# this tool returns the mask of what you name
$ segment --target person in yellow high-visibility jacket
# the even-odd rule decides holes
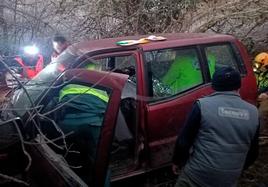
[[[76,150],[80,153],[78,155],[70,154],[66,158],[70,165],[79,165],[83,166],[75,171],[82,177],[85,182],[90,183],[90,174],[92,170],[94,163],[96,155],[99,137],[101,132],[102,125],[109,99],[109,97],[106,91],[99,89],[77,84],[68,84],[61,89],[59,95],[59,104],[63,104],[58,117],[59,118],[58,123],[60,127],[64,133],[68,133],[73,132],[73,134],[67,137],[66,140],[68,145],[72,145],[72,150]]]
[[[59,104],[63,105],[58,114],[58,123],[60,127],[63,131],[65,133],[73,132],[73,134],[67,137],[66,140],[68,145],[72,145],[72,150],[76,150],[80,153],[76,155],[72,154],[68,154],[67,158],[66,158],[70,165],[82,165],[82,167],[75,170],[78,174],[86,183],[90,184],[90,174],[92,170],[96,155],[98,142],[101,131],[103,121],[107,107],[109,99],[108,93],[104,90],[95,87],[85,86],[87,85],[73,84],[72,83],[64,86],[59,92]],[[83,66],[83,68],[90,70],[94,70],[98,69],[98,65],[90,63]]]

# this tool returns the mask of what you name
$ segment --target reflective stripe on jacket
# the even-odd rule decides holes
[[[99,98],[107,103],[109,99],[109,98],[106,92],[102,90],[86,86],[74,84],[70,84],[61,89],[59,97],[59,101],[60,100],[66,95],[73,94],[90,94],[95,96]]]

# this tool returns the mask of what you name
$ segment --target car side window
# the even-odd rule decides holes
[[[85,68],[89,70],[108,71],[125,74],[129,75],[129,80],[130,80],[134,83],[136,83],[136,57],[133,55],[124,55],[120,56],[112,56],[97,58],[96,59],[88,58],[81,63],[80,68]]]
[[[200,66],[200,61],[198,57],[196,49],[166,49],[164,50],[145,52],[145,61],[149,68],[148,74],[152,89],[151,88],[153,98],[162,98],[167,97],[178,94],[195,87],[203,83],[202,72]]]
[[[217,45],[205,47],[205,51],[206,57],[208,64],[210,75],[211,79],[214,73],[216,68],[225,67],[230,66],[239,71],[238,65],[237,61],[234,56],[233,53],[231,46],[228,44],[219,44],[221,45]]]
[[[136,58],[132,55],[128,55],[124,56],[111,56],[102,58],[98,58],[94,60],[94,63],[98,64],[101,66],[101,70],[104,71],[111,71],[120,73],[126,69],[124,68],[133,67],[135,71]]]

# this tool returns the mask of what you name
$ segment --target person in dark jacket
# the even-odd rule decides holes
[[[216,69],[212,79],[212,87],[216,92],[206,97],[197,100],[194,105],[176,142],[173,158],[173,164],[172,168],[174,173],[178,174],[179,169],[182,169],[181,173],[177,180],[176,187],[192,186],[209,187],[227,187],[236,186],[237,181],[242,171],[250,166],[254,162],[258,155],[258,142],[259,126],[258,111],[255,106],[242,100],[238,92],[241,85],[241,78],[239,72],[230,67]]]

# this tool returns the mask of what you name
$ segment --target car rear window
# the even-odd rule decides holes
[[[239,64],[233,52],[233,50],[230,44],[219,44],[217,45],[209,46],[205,47],[205,51],[206,57],[208,64],[210,75],[211,78],[217,68],[230,66],[237,70],[237,71],[241,72],[239,66],[238,66]]]

